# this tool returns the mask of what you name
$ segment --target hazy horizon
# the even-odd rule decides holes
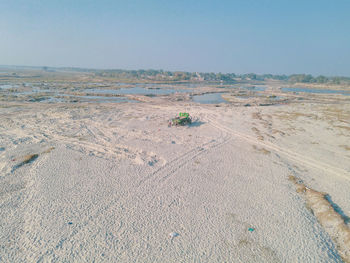
[[[243,75],[254,74],[258,75],[271,74],[276,76],[279,75],[291,76],[294,75],[312,75],[313,77],[324,76],[330,78],[337,77],[346,78],[350,78],[350,75],[331,75],[311,74],[307,73],[299,72],[288,74],[259,73],[253,72],[236,73],[236,72],[218,72],[213,71],[209,72],[199,71],[187,71],[179,69],[180,70],[170,70],[151,68],[139,68],[137,69],[133,68],[129,69],[117,68],[104,68],[82,67],[75,67],[61,66],[57,67],[53,66],[45,66],[37,65],[39,66],[33,65],[35,66],[21,65],[0,65],[0,70],[1,68],[5,69],[9,69],[14,68],[19,70],[26,69],[32,69],[43,70],[44,68],[61,70],[68,69],[77,70],[79,73],[79,70],[104,71],[118,71],[116,70],[127,71],[154,70],[159,71],[161,70],[165,72],[170,71],[170,72],[174,72],[205,73],[212,73],[219,74],[217,73],[227,74],[231,74],[233,73],[238,75],[236,76]]]
[[[234,73],[241,74],[253,72],[259,74],[296,74],[300,73],[331,76],[350,76],[350,37],[348,33],[350,26],[350,2],[343,0],[335,2],[325,1],[234,1],[202,1],[198,3],[194,1],[127,1],[59,1],[24,0],[0,3],[0,65],[64,67],[73,67],[97,69],[124,69],[128,70],[147,69],[160,69],[172,71],[211,72]]]

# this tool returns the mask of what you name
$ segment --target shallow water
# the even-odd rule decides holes
[[[53,103],[59,103],[64,102],[64,99],[60,98],[50,97],[45,100],[44,101],[44,102]]]
[[[264,86],[255,86],[251,87],[241,87],[244,89],[252,91],[265,91],[266,89],[266,87]]]
[[[80,99],[82,101],[86,102],[105,103],[109,103],[128,102],[137,102],[139,101],[129,99],[125,97],[116,97],[102,96],[98,96],[80,95],[75,95],[61,94],[61,96],[69,97],[73,99],[76,98]]]
[[[284,92],[301,92],[310,93],[327,94],[340,94],[349,96],[350,94],[350,92],[349,91],[341,90],[337,90],[321,89],[303,88],[282,88],[281,90]]]
[[[198,103],[205,104],[212,104],[227,103],[227,101],[222,98],[222,94],[224,93],[206,93],[208,94],[197,95],[193,96],[193,101]]]
[[[131,94],[136,95],[134,94],[145,95],[167,95],[175,93],[183,93],[190,92],[193,90],[187,89],[182,89],[163,87],[158,87],[153,85],[148,88],[142,87],[123,88],[114,90],[112,89],[89,89],[83,90],[86,92],[90,92],[100,94],[109,94],[122,95]]]
[[[285,100],[286,98],[281,96],[277,96],[273,95],[267,96],[263,94],[256,94],[251,96],[247,95],[236,96],[236,98],[245,100],[252,99],[266,99],[276,101]]]
[[[32,99],[36,102],[40,101],[47,102],[61,102],[62,98],[58,100],[59,97],[65,97],[76,98],[82,101],[93,102],[136,102],[120,95],[144,95],[148,96],[167,95],[178,93],[190,93],[203,84],[184,84],[178,85],[156,84],[134,84],[134,86],[129,88],[125,87],[117,89],[108,89],[109,86],[102,85],[99,87],[77,87],[71,91],[86,93],[91,95],[75,95],[65,94],[66,90],[56,86],[55,83],[50,83],[50,85],[34,83],[23,83],[23,88],[17,89],[12,92],[12,95],[29,96],[44,92],[43,97]],[[228,102],[221,97],[222,93],[216,92],[218,93],[209,93],[200,95],[196,95],[192,98],[194,102],[206,104],[213,104],[226,103]],[[263,91],[267,88],[264,86],[255,86],[251,87],[241,87],[242,89],[254,92]],[[14,88],[13,84],[0,86],[3,91],[6,89]],[[99,95],[119,95],[118,97],[102,96],[93,96],[94,94]],[[238,87],[226,87],[230,89]],[[116,85],[119,83],[115,83],[112,85]],[[95,83],[89,83],[90,85]]]
[[[9,89],[17,87],[18,86],[16,86],[9,84],[3,84],[5,85],[0,85],[0,89]]]
[[[267,98],[271,100],[282,100],[287,99],[285,97],[272,95],[273,96],[268,96]]]
[[[52,87],[49,90],[48,87],[42,87],[40,88],[35,86],[29,85],[32,88],[29,90],[26,88],[23,90],[16,90],[10,93],[13,95],[21,96],[24,100],[34,102],[44,102],[48,103],[63,102],[72,99],[77,98],[81,101],[86,102],[102,103],[127,102],[137,102],[139,101],[129,99],[125,97],[101,96],[77,95],[65,94],[63,90]],[[7,89],[14,88],[14,85],[0,85],[1,89]],[[78,89],[78,91],[88,92],[89,90],[91,93],[94,89],[81,89],[83,90]],[[96,93],[107,94],[111,94],[108,92],[94,92]],[[42,96],[34,97],[31,96],[43,95]],[[28,87],[27,82],[25,86]],[[47,93],[45,94],[39,94],[41,93]],[[98,91],[102,90],[96,89]],[[109,91],[108,89],[104,91]]]

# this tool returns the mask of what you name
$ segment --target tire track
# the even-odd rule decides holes
[[[331,165],[317,161],[311,158],[286,149],[280,147],[268,142],[258,140],[253,137],[233,130],[218,123],[214,120],[207,116],[207,120],[209,124],[218,129],[233,135],[244,140],[257,145],[265,147],[292,160],[305,165],[311,167],[318,169],[337,176],[350,181],[349,172],[341,168],[335,167]]]
[[[209,151],[219,147],[225,144],[232,139],[231,137],[227,136],[226,136],[222,142],[218,142],[213,144],[209,144],[207,148],[208,149],[200,149],[200,151],[189,157],[189,159],[181,163],[174,168],[176,169],[173,169],[170,171],[163,177],[159,180],[159,182],[163,182],[178,170],[193,160],[197,157],[205,153],[208,153]]]
[[[159,174],[165,173],[165,176],[161,177],[159,181],[164,181],[172,175],[179,169],[200,155],[205,153],[224,144],[228,141],[232,139],[231,136],[227,135],[224,137],[222,131],[220,135],[216,140],[212,140],[197,147],[196,147],[177,157],[151,173],[138,183],[135,187],[135,189],[142,187],[152,187],[154,181],[149,185],[145,185],[150,179],[155,178]],[[91,221],[95,220],[95,221],[105,213],[109,211],[119,204],[116,204],[115,200],[112,199],[107,205],[108,206],[101,207],[92,215],[90,215],[88,219],[78,226],[72,231],[70,235],[61,238],[55,246],[47,250],[42,254],[38,260],[39,263],[44,260],[46,256],[51,255],[57,249],[61,248],[64,243],[72,239],[79,233],[89,226]],[[144,192],[146,193],[139,197],[141,199],[145,196],[149,194],[149,190]],[[129,197],[134,199],[134,196]]]
[[[213,145],[218,144],[215,140],[210,140],[212,141],[203,144],[192,149],[168,162],[163,166],[159,167],[158,169],[151,173],[143,179],[137,184],[137,187],[139,187],[143,184],[150,179],[163,171],[166,171],[167,169],[171,169],[175,166],[176,167],[181,167],[188,162],[205,150],[205,147],[212,147],[209,145]]]

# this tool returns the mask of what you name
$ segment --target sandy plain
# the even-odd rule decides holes
[[[126,95],[139,102],[102,102],[79,99],[47,102],[33,99],[33,95],[13,95],[2,89],[0,114],[0,262],[7,262],[349,262],[350,168],[350,96],[331,94],[282,93],[279,86],[271,85],[258,96],[237,91],[222,95],[230,103],[212,104],[201,104],[193,102],[187,93],[154,96]],[[168,120],[184,110],[193,115],[193,125],[181,127],[168,127]],[[195,92],[223,92],[216,87],[200,87]]]

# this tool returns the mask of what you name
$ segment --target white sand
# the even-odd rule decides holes
[[[301,104],[266,107],[236,107],[225,105],[218,107],[153,99],[145,103],[87,104],[51,104],[35,103],[16,106],[11,103],[0,109],[0,154],[0,262],[304,262],[341,262],[337,246],[306,205],[303,197],[296,192],[294,184],[287,179],[290,175],[296,176],[318,191],[327,192],[346,215],[350,215],[350,133],[349,104]],[[180,111],[190,112],[198,121],[190,127],[167,127],[167,121]],[[22,165],[25,155],[38,154],[38,158]]]

